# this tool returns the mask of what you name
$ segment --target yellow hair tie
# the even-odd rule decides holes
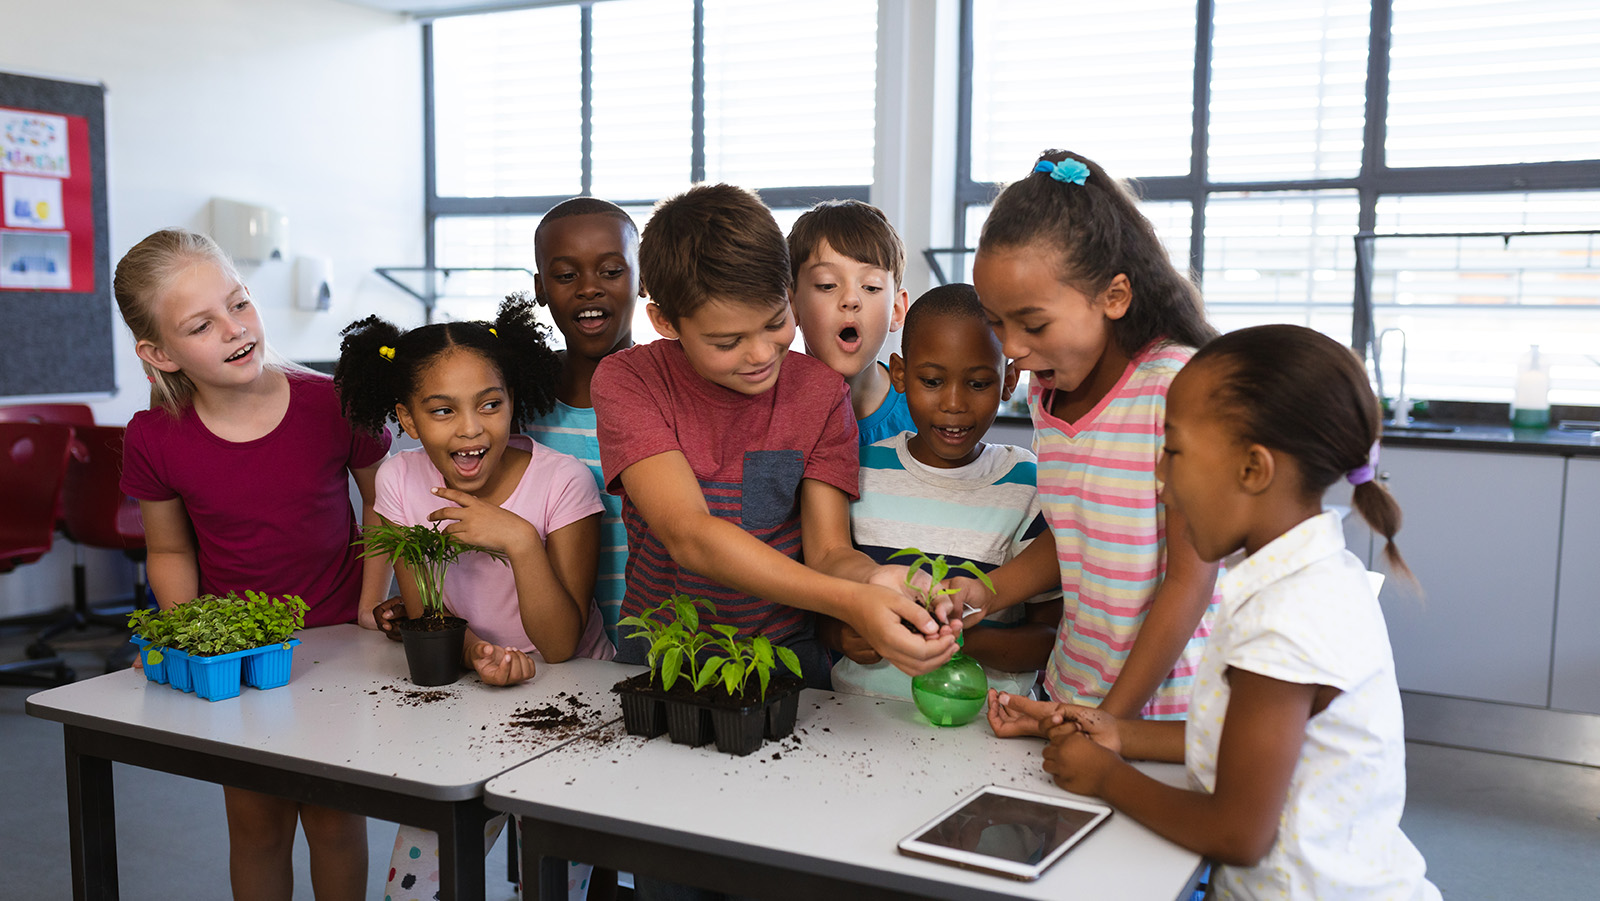
[[[378,350],[379,354],[386,359],[392,361],[395,356],[395,348],[388,346],[381,346]]]
[[[489,328],[490,333],[496,337],[498,337],[497,331],[492,327]]]

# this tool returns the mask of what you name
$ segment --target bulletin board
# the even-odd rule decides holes
[[[0,72],[0,397],[112,392],[115,388],[105,149],[104,86],[55,80]]]

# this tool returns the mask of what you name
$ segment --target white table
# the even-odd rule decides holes
[[[482,804],[482,789],[489,778],[559,747],[621,715],[609,686],[640,669],[585,659],[541,666],[531,682],[505,688],[484,686],[470,672],[454,685],[425,690],[408,682],[402,645],[351,624],[303,631],[288,685],[265,691],[245,687],[237,698],[211,702],[147,681],[140,671],[122,671],[37,693],[25,701],[28,714],[63,723],[75,899],[114,899],[118,896],[112,760],[432,829],[440,834],[440,866],[445,898],[478,899],[484,897],[482,826],[493,813]],[[516,713],[552,704],[579,714],[580,724],[548,729],[513,726]]]
[[[488,782],[486,804],[522,816],[524,890],[534,883],[529,865],[540,856],[575,859],[720,891],[769,899],[863,898],[1031,899],[1185,899],[1202,872],[1203,860],[1117,813],[1052,867],[1039,882],[1026,883],[902,856],[895,843],[974,789],[991,783],[1062,795],[1042,770],[1038,739],[996,739],[983,719],[964,727],[939,729],[928,724],[910,703],[810,690],[802,694],[796,735],[741,758],[672,744],[665,735],[652,740],[626,735],[617,722]],[[1170,764],[1140,764],[1142,770],[1167,783],[1183,785],[1182,767]]]

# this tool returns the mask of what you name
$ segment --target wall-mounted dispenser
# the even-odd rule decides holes
[[[210,202],[212,224],[211,235],[221,248],[238,264],[256,265],[271,259],[286,259],[288,252],[288,221],[286,215],[268,207],[217,198]]]
[[[296,308],[305,311],[319,312],[328,310],[331,304],[332,286],[331,259],[324,257],[299,256],[295,262],[295,288],[294,299]]]

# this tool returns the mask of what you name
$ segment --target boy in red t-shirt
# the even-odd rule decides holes
[[[943,663],[954,651],[953,629],[922,610],[902,584],[905,567],[881,567],[851,545],[847,505],[857,496],[857,427],[844,381],[825,365],[802,354],[787,354],[796,330],[789,303],[792,279],[786,239],[768,210],[751,191],[722,184],[699,186],[661,203],[641,237],[639,259],[651,323],[667,339],[613,353],[601,361],[591,381],[602,467],[608,490],[621,495],[630,551],[622,616],[638,615],[677,592],[712,600],[718,613],[702,622],[734,624],[743,636],[758,633],[797,652],[809,684],[827,686],[829,659],[816,637],[811,613],[828,614],[854,627],[883,657],[910,674],[925,672]],[[644,663],[647,644],[619,636],[618,661]]]

